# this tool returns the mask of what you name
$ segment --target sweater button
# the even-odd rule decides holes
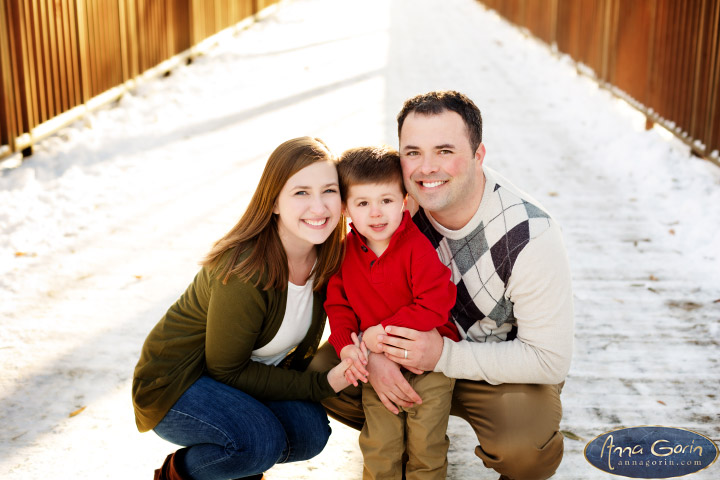
[[[375,262],[375,260],[372,260],[370,264],[371,268],[374,264]]]
[[[365,246],[361,246],[361,250],[366,253],[368,252],[368,248]]]

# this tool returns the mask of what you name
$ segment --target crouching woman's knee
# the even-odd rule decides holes
[[[270,401],[269,405],[280,418],[284,428],[283,435],[287,443],[287,449],[277,462],[284,463],[307,460],[319,454],[327,444],[331,431],[327,415],[322,405],[316,402],[302,401],[291,401],[276,404]]]
[[[265,423],[267,424],[247,425],[225,444],[225,453],[232,462],[236,462],[242,471],[248,471],[263,472],[268,470],[276,464],[287,453],[287,442],[282,427],[278,421]]]
[[[304,428],[291,434],[286,431],[294,452],[286,461],[301,461],[310,459],[322,452],[329,440],[331,430],[326,412],[321,404],[307,402],[308,411],[305,417]]]

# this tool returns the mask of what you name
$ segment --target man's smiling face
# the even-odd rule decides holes
[[[481,167],[485,152],[484,144],[480,144],[476,152],[472,151],[467,128],[461,116],[453,111],[446,110],[439,114],[424,115],[412,112],[405,118],[399,138],[402,169],[406,189],[425,210],[429,211],[438,222],[451,229],[459,229],[472,217],[482,197],[483,176]]]

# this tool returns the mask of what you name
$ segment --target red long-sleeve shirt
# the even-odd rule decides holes
[[[350,336],[352,332],[358,333],[378,324],[400,326],[425,331],[437,328],[440,334],[456,341],[460,340],[457,328],[448,315],[456,300],[456,286],[450,279],[450,270],[440,261],[437,253],[430,242],[419,230],[406,211],[398,228],[391,238],[388,247],[379,258],[366,244],[363,238],[354,228],[346,238],[346,255],[341,268],[329,281],[325,306],[331,329],[329,341],[339,355],[343,347],[353,343]]]

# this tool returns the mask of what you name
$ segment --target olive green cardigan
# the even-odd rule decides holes
[[[251,360],[251,352],[268,344],[278,331],[284,317],[288,290],[264,290],[234,276],[224,285],[218,277],[218,270],[203,267],[187,289],[149,334],[143,346],[140,358],[134,372],[132,395],[137,427],[142,432],[152,429],[158,424],[183,393],[203,374],[247,393],[260,400],[288,400],[301,399],[317,401],[335,394],[327,379],[327,372],[304,372],[316,350],[323,332],[326,317],[323,308],[325,290],[314,293],[311,325],[305,338],[278,366],[265,365]]]

